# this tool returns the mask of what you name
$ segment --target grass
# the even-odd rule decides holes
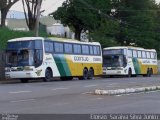
[[[33,32],[23,31],[17,31],[11,30],[7,28],[0,28],[0,50],[2,50],[6,48],[6,44],[9,39],[12,39],[22,37],[33,37],[34,35],[34,33]],[[40,36],[45,37],[47,37],[47,34],[45,33],[40,33]]]

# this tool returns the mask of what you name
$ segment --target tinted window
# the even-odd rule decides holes
[[[44,42],[45,52],[53,52],[53,42],[50,42],[46,41]]]
[[[54,42],[56,43],[54,43],[55,51],[55,52],[62,53],[63,53],[63,43]]]
[[[147,58],[150,58],[150,52],[147,52]]]
[[[95,46],[97,47],[97,54],[100,55],[100,47],[99,46]]]
[[[20,49],[26,48],[30,49],[34,49],[36,47],[34,45],[35,41],[18,41],[14,42],[8,42],[7,45],[7,49],[17,50]]]
[[[155,52],[151,52],[151,57],[152,59],[156,59],[156,53]]]
[[[107,50],[104,50],[103,53],[105,55],[119,55],[117,54],[121,55],[119,54],[124,54],[124,49],[111,49]],[[99,47],[98,45],[99,49],[101,48]],[[126,51],[125,50],[125,52],[126,52]]]
[[[90,54],[93,55],[93,46],[89,46],[90,50]]]
[[[72,53],[73,49],[72,51],[72,44],[65,43],[64,45],[65,53]]]
[[[151,58],[154,59],[154,54],[155,53],[151,52]]]
[[[97,47],[95,46],[93,47],[94,55],[98,55]]]
[[[35,43],[35,49],[42,49],[42,41],[40,40],[36,40]]]
[[[128,50],[128,56],[131,57],[132,57],[132,50]]]
[[[82,54],[89,54],[89,46],[87,45],[82,45]]]
[[[141,58],[142,56],[142,52],[140,51],[138,51],[138,57]]]
[[[146,58],[146,52],[144,51],[142,51],[142,58]]]
[[[135,50],[133,50],[133,57],[137,57],[137,51]]]
[[[74,54],[81,54],[81,45],[75,44],[74,44],[73,48],[74,46]]]

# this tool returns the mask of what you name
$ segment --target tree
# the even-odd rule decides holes
[[[23,7],[26,21],[28,27],[30,31],[36,31],[36,25],[39,24],[40,9],[42,2],[42,0],[22,0]],[[25,6],[26,4],[26,8],[25,10]]]
[[[18,1],[20,0],[0,0],[0,4],[1,18],[1,27],[4,27],[5,25],[6,17],[9,10],[12,6],[13,5]]]
[[[79,40],[80,40],[80,36],[82,31],[86,31],[87,30],[90,32],[94,31],[96,29],[102,25],[102,24],[100,23],[105,21],[105,17],[100,14],[100,13],[104,13],[109,15],[111,10],[110,1],[108,0],[67,0],[63,3],[62,7],[59,7],[58,10],[50,14],[51,15],[57,20],[60,20],[62,24],[66,25],[73,29],[73,30],[75,33],[75,38]]]
[[[116,13],[114,17],[120,21],[120,25],[119,32],[116,37],[117,41],[122,45],[129,45],[133,44],[137,46],[146,47],[151,48],[150,43],[154,41],[154,37],[155,31],[154,32],[155,26],[155,19],[157,10],[157,6],[154,0],[116,0],[112,0],[115,2],[113,3],[116,9]]]

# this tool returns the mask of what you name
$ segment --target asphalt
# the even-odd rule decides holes
[[[90,94],[96,89],[102,89],[107,88],[108,90],[112,89],[113,90],[119,88],[132,88],[133,86],[138,87],[155,85],[159,85],[160,81],[160,76],[147,77],[143,77],[139,76],[134,78],[125,78],[121,77],[117,78],[95,78],[95,80],[85,80],[87,81],[80,80],[64,81],[42,82],[41,80],[37,81],[33,81],[24,84],[19,81],[9,81],[1,82],[0,87],[0,113],[33,114],[79,114],[102,113],[159,113],[160,109],[160,95],[159,91],[153,92],[133,94],[127,95],[105,96]]]

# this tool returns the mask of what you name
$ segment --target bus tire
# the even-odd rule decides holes
[[[28,79],[22,78],[24,79],[20,79],[21,83],[28,83],[30,81]]]
[[[53,76],[52,70],[48,68],[47,68],[45,72],[45,78],[43,80],[44,82],[48,82],[51,81],[51,80]]]
[[[128,75],[127,76],[128,78],[132,77],[132,70],[130,68],[128,71]]]
[[[82,78],[83,80],[87,80],[88,76],[88,70],[86,68],[83,70],[83,74]]]
[[[94,77],[94,70],[91,68],[89,71],[88,75],[88,79],[93,79]]]

